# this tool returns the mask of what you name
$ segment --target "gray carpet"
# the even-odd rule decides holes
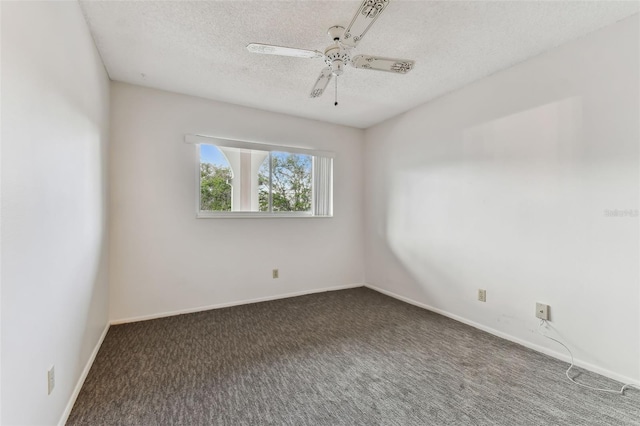
[[[396,300],[363,287],[216,310],[111,327],[68,420],[69,425],[502,425],[640,425],[640,391],[630,388],[624,396],[596,393],[573,385],[563,377],[567,364],[439,315]],[[621,384],[577,369],[583,382],[616,388]]]

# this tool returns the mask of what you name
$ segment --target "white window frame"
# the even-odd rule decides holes
[[[185,135],[185,143],[195,145],[196,165],[196,191],[195,195],[196,213],[196,218],[328,218],[333,217],[333,161],[336,153],[331,152],[290,146],[261,143],[198,135]],[[328,214],[316,214],[316,207],[317,203],[316,196],[317,183],[314,175],[312,179],[312,207],[310,212],[284,212],[234,211],[206,211],[200,210],[200,148],[201,144],[213,145],[217,147],[225,147],[273,152],[282,152],[307,155],[311,155],[315,166],[315,157],[330,158],[329,187],[324,189],[327,193],[326,200],[322,203]],[[312,166],[312,174],[314,169]]]

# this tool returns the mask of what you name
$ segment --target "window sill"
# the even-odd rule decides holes
[[[222,219],[220,218],[233,219],[280,218],[303,218],[307,219],[316,218],[332,218],[334,215],[326,215],[322,216],[318,215],[313,215],[309,213],[297,213],[293,212],[289,213],[275,213],[253,212],[203,212],[201,211],[196,214],[196,219]]]

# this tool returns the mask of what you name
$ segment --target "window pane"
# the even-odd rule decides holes
[[[283,152],[272,152],[271,159],[271,174],[272,210],[275,212],[298,212],[311,211],[311,199],[312,155],[294,154]]]
[[[259,211],[264,212],[270,212],[270,172],[269,161],[270,157],[268,155],[264,160],[259,169],[258,177],[259,191]]]
[[[200,210],[205,211],[231,211],[232,207],[232,174],[231,169],[227,160],[220,150],[216,147],[211,145],[201,145],[200,150]]]

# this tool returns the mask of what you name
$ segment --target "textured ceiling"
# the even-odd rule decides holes
[[[415,70],[403,75],[347,67],[339,82],[339,106],[333,106],[333,81],[321,98],[311,99],[309,93],[324,64],[321,59],[305,59],[253,54],[244,49],[249,42],[267,43],[323,51],[331,42],[325,31],[333,25],[347,26],[361,1],[80,1],[83,11],[111,79],[211,99],[361,128],[368,127],[471,82],[638,12],[640,2],[633,2],[415,1],[391,0],[388,7],[360,43],[355,53],[416,60]]]

